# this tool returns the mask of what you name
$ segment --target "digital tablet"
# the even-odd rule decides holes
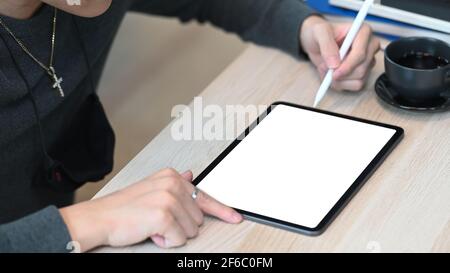
[[[310,235],[319,235],[382,162],[403,136],[403,129],[390,125],[283,102],[278,102],[273,104],[211,163],[193,182],[199,188],[221,202],[236,209],[248,219]]]

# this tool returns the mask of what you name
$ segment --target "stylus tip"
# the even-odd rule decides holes
[[[315,108],[318,106],[319,102],[321,101],[316,99],[313,105],[314,109]]]

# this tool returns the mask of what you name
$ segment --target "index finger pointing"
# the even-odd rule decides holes
[[[333,30],[331,26],[327,24],[322,24],[317,27],[314,33],[320,49],[320,53],[326,64],[327,64],[328,68],[333,69],[338,67],[341,63],[339,55],[339,48],[336,41],[335,42]]]
[[[196,200],[201,210],[205,213],[218,218],[226,222],[235,224],[240,223],[243,219],[242,215],[237,212],[233,209],[221,203],[199,189]]]

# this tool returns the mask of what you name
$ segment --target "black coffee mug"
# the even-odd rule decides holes
[[[442,97],[450,97],[450,45],[440,40],[430,38],[412,37],[410,38],[403,38],[389,44],[385,51],[385,68],[387,77],[395,92],[403,99],[411,103],[425,103],[433,101]]]

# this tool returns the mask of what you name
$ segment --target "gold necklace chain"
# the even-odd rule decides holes
[[[51,51],[50,58],[48,66],[44,65],[41,61],[36,58],[25,45],[12,31],[6,24],[0,16],[0,24],[7,32],[16,42],[26,54],[47,72],[53,82],[52,88],[58,90],[61,97],[64,97],[64,92],[61,85],[63,79],[58,77],[56,73],[55,69],[53,65],[55,48],[56,34],[57,12],[57,8],[54,8],[53,25],[51,39]]]

